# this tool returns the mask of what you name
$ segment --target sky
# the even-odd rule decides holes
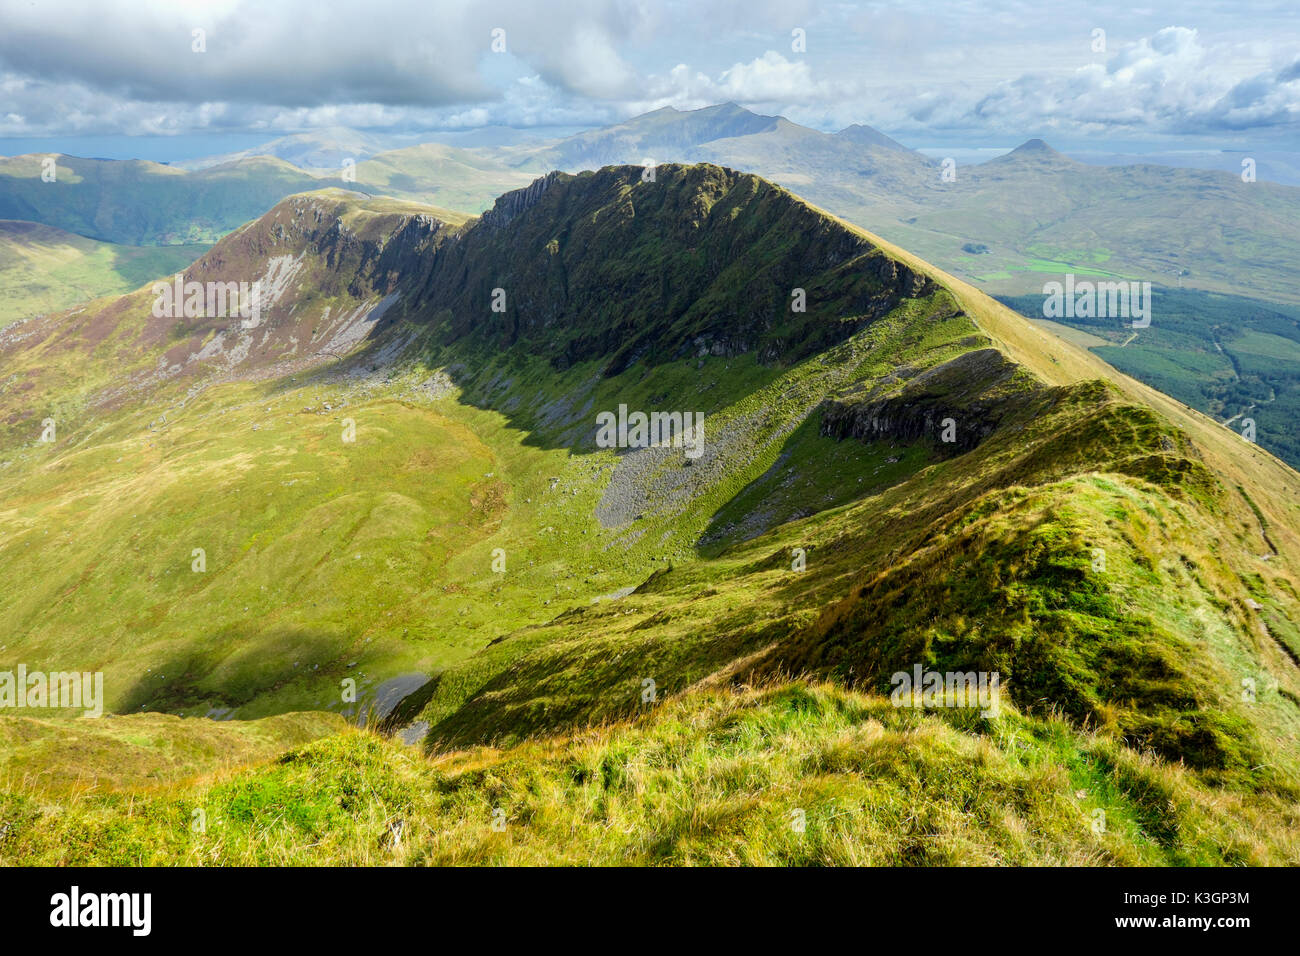
[[[863,122],[919,148],[995,148],[1039,136],[1058,146],[1159,149],[1300,149],[1300,16],[1290,2],[1051,2],[943,0],[863,3],[804,0],[414,0],[323,3],[319,0],[164,0],[0,0],[0,153],[11,142],[115,142],[126,136],[152,138],[200,156],[218,139],[234,149],[287,133],[337,125],[393,133],[490,127],[578,127],[607,125],[662,106],[690,109],[728,101],[828,131]]]

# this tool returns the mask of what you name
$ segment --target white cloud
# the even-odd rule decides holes
[[[769,51],[749,63],[738,63],[722,73],[716,89],[724,99],[749,102],[790,101],[822,97],[823,92],[812,78],[811,70],[806,61],[790,61],[776,51]]]
[[[1202,133],[1260,123],[1295,122],[1300,115],[1300,85],[1282,80],[1279,70],[1247,78],[1217,67],[1220,59],[1202,44],[1198,31],[1182,27],[1166,27],[1150,37],[1125,45],[1108,62],[1087,64],[1064,76],[1032,74],[1001,84],[972,104],[957,103],[937,116],[919,114],[915,118],[961,126],[1014,130],[1050,126],[1085,132],[1123,129],[1160,133]]]
[[[937,0],[922,12],[903,0],[881,0],[868,4],[770,0],[478,0],[369,0],[361,10],[292,0],[271,5],[255,0],[181,4],[159,0],[65,0],[56,7],[0,0],[1,136],[248,130],[285,131],[329,124],[408,130],[479,125],[597,125],[666,105],[684,109],[729,101],[826,128],[865,122],[894,132],[947,131],[963,135],[1115,132],[1180,135],[1263,129],[1298,132],[1300,95],[1295,68],[1300,32],[1268,5],[1184,0],[1185,13],[1213,29],[1157,25],[1121,43],[1118,23],[1149,21],[1154,14],[1108,1],[1064,3],[1035,19],[1018,0]],[[1092,56],[1086,48],[1092,24],[1111,24],[1112,56]],[[788,48],[794,25],[808,30],[807,53]],[[190,30],[207,29],[207,53],[192,54]],[[507,54],[490,52],[491,30],[506,29]]]
[[[544,75],[556,77],[560,86],[575,93],[601,99],[606,99],[628,95],[635,89],[636,73],[621,58],[608,35],[592,23],[576,26],[561,56],[545,58],[553,63]]]

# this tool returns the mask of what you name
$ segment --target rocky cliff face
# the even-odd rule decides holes
[[[564,174],[557,171],[552,171],[524,188],[505,193],[495,201],[494,205],[482,215],[481,222],[485,227],[497,229],[506,227],[511,221],[537,204],[544,192]]]
[[[755,351],[765,363],[794,363],[838,342],[894,309],[902,300],[929,294],[932,282],[775,185],[719,166],[658,166],[653,181],[643,181],[641,167],[613,167],[573,176],[555,172],[499,200],[492,210],[436,251],[436,262],[418,296],[423,307],[451,310],[453,335],[501,348],[523,343],[561,367],[600,357],[611,376],[640,360],[654,364],[696,354],[733,355]]]
[[[381,202],[372,206],[341,192],[308,194],[292,197],[223,241],[191,267],[200,279],[220,278],[237,273],[244,277],[257,271],[259,264],[281,254],[318,259],[323,267],[316,289],[329,292],[344,290],[353,295],[388,294],[416,284],[432,264],[434,250],[458,228],[427,213],[395,203],[390,209]]]
[[[928,441],[940,454],[953,454],[969,451],[994,432],[1008,416],[1025,407],[1041,389],[1026,383],[1023,389],[1010,387],[1021,375],[1019,368],[996,349],[988,348],[967,352],[919,374],[903,368],[868,391],[834,397],[823,404],[822,433],[831,437],[873,441],[884,439],[901,442]]]
[[[334,333],[321,334],[343,314],[363,318],[378,303],[417,326],[450,321],[441,335],[453,342],[495,350],[520,345],[562,367],[600,358],[606,375],[616,375],[639,361],[654,364],[692,356],[756,354],[766,364],[794,364],[842,341],[910,299],[932,293],[934,282],[778,187],[755,177],[715,166],[659,166],[653,181],[643,181],[641,167],[616,167],[574,176],[556,171],[501,197],[482,218],[447,221],[416,206],[334,190],[292,196],[219,243],[185,272],[185,282],[274,282],[274,293],[265,299],[258,334],[233,352],[229,341],[240,330],[225,315],[153,323],[150,340],[172,340],[167,367],[214,359],[248,367],[334,356]],[[208,356],[202,347],[214,334],[229,340]],[[372,321],[362,337],[383,331],[383,324]]]

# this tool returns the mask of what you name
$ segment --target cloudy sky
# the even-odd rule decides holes
[[[1182,0],[1163,4],[937,0],[860,3],[807,0],[362,0],[229,0],[220,3],[171,0],[0,0],[0,141],[100,136],[269,136],[332,125],[396,132],[481,126],[599,126],[669,104],[683,110],[730,100],[825,130],[865,122],[920,147],[930,142],[982,145],[1042,136],[1052,141],[1296,149],[1300,130],[1300,20],[1293,0],[1275,2]]]

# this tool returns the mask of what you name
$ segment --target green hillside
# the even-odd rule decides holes
[[[527,184],[533,177],[468,151],[430,144],[380,154],[357,164],[346,182],[343,169],[307,171],[274,156],[250,156],[192,171],[150,162],[89,159],[57,155],[53,182],[43,180],[45,154],[0,158],[0,219],[31,221],[99,241],[131,246],[211,244],[294,193],[331,187],[417,200],[434,205],[481,212],[500,193]]]
[[[1150,328],[1134,329],[1123,318],[1095,317],[1061,319],[1094,338],[1087,345],[1114,367],[1211,416],[1241,433],[1245,418],[1255,423],[1255,440],[1293,466],[1300,466],[1300,437],[1293,426],[1300,413],[1300,307],[1199,291],[1155,288],[1152,294]],[[1042,314],[1043,296],[1032,295],[1002,300],[1032,319]]]
[[[291,752],[261,767],[153,791],[52,797],[35,789],[0,795],[0,860],[12,863],[172,865],[696,865],[1257,865],[1295,863],[1294,804],[1273,794],[1245,797],[1207,785],[1189,770],[1156,761],[1061,721],[1009,720],[991,734],[834,686],[793,683],[756,689],[699,691],[670,702],[639,720],[500,751],[477,749],[428,760],[390,740],[363,732],[344,733]]]
[[[262,281],[270,291],[256,329],[229,317],[154,318],[148,290],[0,333],[0,577],[23,585],[0,592],[0,668],[102,671],[107,710],[144,722],[109,790],[66,791],[38,777],[46,726],[103,753],[99,724],[50,709],[0,718],[4,734],[32,736],[30,755],[9,767],[0,817],[0,859],[7,863],[484,863],[505,862],[1282,864],[1300,862],[1300,476],[1266,451],[1044,331],[954,277],[756,177],[712,166],[665,166],[647,183],[636,166],[548,176],[500,199],[480,218],[331,190],[292,197],[221,241],[186,272],[192,281]],[[894,706],[893,674],[914,669],[1001,674],[1000,712]],[[597,414],[619,408],[704,413],[700,455],[672,445],[618,449],[597,446]],[[368,727],[333,733],[328,712]],[[58,423],[55,442],[39,442],[45,418]]]
[[[46,156],[33,154],[0,159],[0,218],[33,221],[101,241],[129,245],[168,245],[212,242],[258,215],[287,195],[306,189],[345,185],[338,180],[321,180],[283,161],[268,157],[254,157],[191,173],[152,162],[103,160],[57,155],[53,182],[42,179]]]
[[[202,244],[171,246],[126,246],[100,242],[37,223],[0,220],[0,327],[17,320],[66,309],[78,303],[108,295],[120,295],[158,277],[168,275],[186,267],[208,247]]]

